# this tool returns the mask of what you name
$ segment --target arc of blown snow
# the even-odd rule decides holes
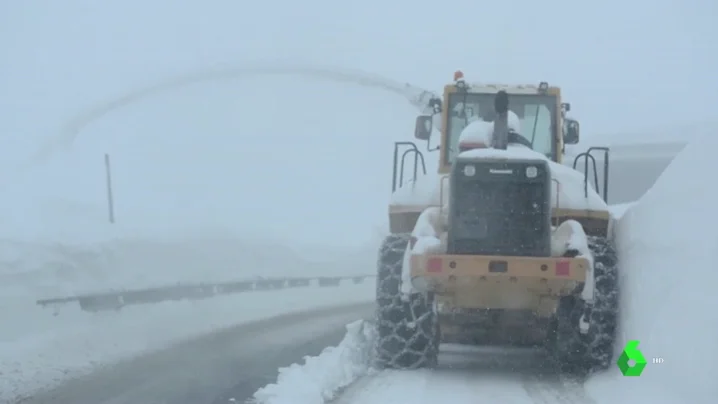
[[[32,164],[46,160],[60,149],[72,146],[82,130],[91,122],[108,114],[113,111],[148,97],[194,84],[204,82],[236,78],[249,75],[296,75],[320,78],[338,82],[356,84],[361,86],[381,89],[402,96],[413,106],[423,112],[428,108],[427,104],[430,98],[437,96],[432,92],[407,83],[401,83],[381,76],[360,71],[328,67],[298,66],[276,66],[267,64],[261,65],[204,70],[162,82],[130,92],[99,105],[75,117],[64,126],[59,136],[53,138],[43,146],[33,159]]]

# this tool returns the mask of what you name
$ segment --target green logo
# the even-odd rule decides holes
[[[631,340],[626,345],[622,353],[617,361],[617,365],[624,376],[640,376],[646,366],[647,362],[642,353],[637,346],[641,343],[637,340]],[[629,364],[630,360],[634,361],[634,365]]]

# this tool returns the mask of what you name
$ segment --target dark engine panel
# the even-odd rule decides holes
[[[447,252],[453,254],[522,256],[551,256],[551,176],[548,162],[541,160],[502,160],[480,159],[475,160],[457,159],[452,168],[450,180],[449,225]]]

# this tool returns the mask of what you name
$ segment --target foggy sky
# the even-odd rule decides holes
[[[314,79],[290,77],[254,77],[197,85],[149,98],[105,116],[85,128],[74,146],[27,175],[16,177],[13,171],[30,153],[54,137],[69,120],[101,102],[167,78],[218,65],[235,66],[258,61],[298,62],[356,68],[437,91],[461,68],[469,79],[498,82],[550,82],[562,87],[586,138],[635,132],[650,138],[653,128],[675,127],[695,121],[711,122],[718,99],[717,28],[712,27],[718,6],[709,0],[577,3],[566,1],[506,1],[488,6],[486,2],[368,1],[350,3],[316,0],[300,2],[174,1],[0,1],[0,132],[4,140],[0,160],[3,216],[7,235],[20,230],[29,237],[50,227],[71,227],[76,234],[92,226],[105,229],[103,152],[113,155],[118,221],[145,230],[222,226],[240,233],[254,232],[309,242],[348,245],[367,242],[386,221],[386,205],[390,187],[392,141],[411,139],[414,110],[398,97],[375,90]]]

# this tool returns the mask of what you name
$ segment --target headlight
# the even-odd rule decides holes
[[[529,178],[533,178],[537,177],[538,173],[538,168],[535,166],[530,166],[526,168],[526,177]]]
[[[476,173],[476,167],[473,165],[465,165],[463,171],[465,176],[474,176]]]

